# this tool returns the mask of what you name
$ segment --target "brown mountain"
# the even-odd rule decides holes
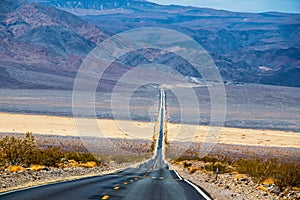
[[[1,0],[0,28],[1,32],[0,49],[0,83],[1,87],[18,88],[72,88],[74,77],[85,55],[108,36],[98,28],[67,12],[51,7],[38,4],[21,1]]]
[[[204,8],[188,7],[172,5],[168,6],[164,6],[145,1],[133,0],[77,0],[73,1],[63,0],[43,1],[41,3],[57,7],[57,8],[71,12],[78,15],[83,19],[96,25],[107,32],[116,33],[133,28],[141,27],[154,26],[164,27],[174,29],[189,35],[197,41],[211,54],[225,81],[234,82],[247,82],[300,87],[300,15],[274,12],[260,13],[247,13],[233,12]],[[125,63],[132,64],[145,60],[141,56],[137,56],[136,59]],[[162,62],[168,60],[168,54],[165,58],[157,58],[157,62]],[[190,73],[191,76],[197,76],[196,74]],[[184,68],[180,71],[187,71]],[[174,61],[175,65],[179,61]]]
[[[4,88],[72,88],[75,75],[84,57],[98,44],[110,35],[133,28],[141,27],[154,26],[170,28],[184,33],[195,39],[210,53],[226,82],[245,82],[300,87],[300,15],[274,12],[264,13],[241,13],[203,8],[176,6],[163,6],[145,1],[125,0],[76,0],[72,1],[62,0],[45,1],[33,0],[39,4],[22,1],[2,0],[0,4],[0,85]],[[112,73],[121,75],[129,66],[133,67],[140,64],[153,62],[170,65],[185,76],[199,76],[188,63],[179,58],[173,58],[171,54],[161,54],[157,57],[153,57],[155,50],[150,59],[145,54],[152,53],[148,51],[144,54],[140,51],[121,58],[119,62],[128,66],[116,66],[110,69]]]

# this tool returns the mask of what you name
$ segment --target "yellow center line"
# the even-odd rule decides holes
[[[119,188],[121,187],[117,186],[113,188],[115,189],[113,190],[116,190],[121,189]]]
[[[130,180],[130,182],[133,182],[135,180]]]
[[[103,196],[101,200],[105,200],[109,198],[109,195],[104,195],[106,196]]]
[[[125,182],[122,184],[126,185],[129,183]]]
[[[156,159],[156,161],[152,168],[153,169],[155,169],[157,165],[158,161],[158,159]]]
[[[136,177],[135,180],[138,180],[138,177]]]
[[[143,177],[145,177],[152,171],[149,171],[145,173]]]

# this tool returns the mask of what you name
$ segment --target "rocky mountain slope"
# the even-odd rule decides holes
[[[5,0],[0,2],[1,13],[0,16],[0,28],[1,32],[0,49],[0,84],[2,88],[72,88],[74,77],[85,55],[108,36],[98,28],[73,15],[55,8],[37,4],[18,1]]]
[[[72,88],[75,75],[84,57],[99,43],[113,34],[133,28],[152,26],[170,28],[186,34],[198,41],[212,56],[222,75],[225,82],[245,82],[300,87],[300,15],[271,12],[255,14],[251,13],[239,13],[203,8],[176,6],[163,6],[145,1],[125,0],[81,0],[71,1],[63,0],[47,1],[33,0],[29,3],[23,1],[1,0],[0,31],[0,84],[2,88],[51,88],[68,89]],[[170,54],[158,54],[154,50],[144,52],[137,52],[121,59],[120,63],[133,67],[137,65],[153,62],[170,65],[186,76],[200,76],[183,60]],[[111,73],[120,74],[129,67],[119,66],[111,69]]]
[[[53,1],[42,1],[43,4],[54,6],[80,16],[84,19],[98,26],[107,32],[116,33],[133,28],[148,26],[156,26],[174,29],[184,33],[192,37],[200,43],[212,56],[220,70],[225,81],[257,83],[300,87],[300,70],[299,66],[300,44],[300,15],[273,12],[256,14],[252,13],[240,13],[204,8],[187,7],[171,5],[172,6],[164,6],[144,1],[127,0],[123,1],[117,0],[90,0],[86,1],[78,0],[72,2],[64,0],[57,0]]]

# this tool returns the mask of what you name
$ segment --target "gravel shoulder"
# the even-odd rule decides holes
[[[54,183],[74,180],[82,178],[102,175],[112,173],[130,166],[134,164],[131,163],[124,164],[111,164],[108,166],[104,166],[91,168],[75,167],[62,169],[56,168],[51,167],[46,170],[36,171],[22,171],[14,173],[11,173],[6,170],[1,173],[0,186],[1,186],[0,190],[0,194],[6,192],[14,190],[22,189],[41,185]]]
[[[184,168],[179,165],[174,164],[170,164],[170,169],[176,170],[182,178],[189,180],[196,184],[200,186],[210,194],[211,194],[212,198],[216,200],[267,200],[288,199],[293,200],[300,199],[300,191],[288,191],[282,192],[279,196],[273,193],[261,184],[255,183],[250,177],[246,176],[241,176],[237,177],[236,175],[228,173],[218,175],[218,180],[215,179],[216,177],[214,173],[208,173],[197,171],[191,175],[188,169]],[[266,191],[262,190],[266,188]]]

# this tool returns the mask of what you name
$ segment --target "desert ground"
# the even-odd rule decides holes
[[[74,120],[72,117],[63,117],[40,115],[0,113],[0,133],[22,133],[31,132],[35,134],[55,135],[64,136],[91,136],[113,138],[136,139],[152,140],[155,124],[154,122],[124,121],[121,120],[117,121],[110,119],[92,119],[82,118]],[[212,127],[211,134],[208,132],[209,126],[199,126],[184,124],[184,125],[169,123],[167,123],[168,141],[193,142],[215,141],[220,144],[231,144],[276,147],[291,147],[300,148],[300,133],[276,130],[266,130],[234,128],[224,127],[225,128]]]

